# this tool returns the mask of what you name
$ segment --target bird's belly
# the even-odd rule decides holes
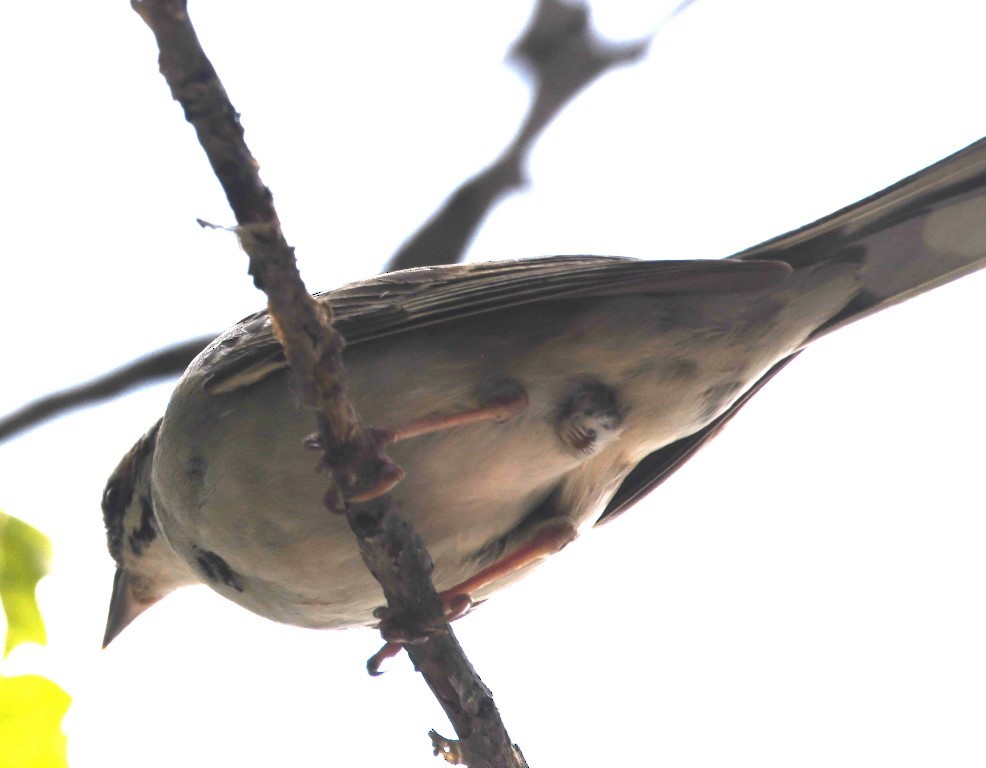
[[[302,444],[312,427],[311,413],[296,407],[284,375],[257,385],[272,390],[263,397],[270,407],[279,409],[276,432],[264,432],[252,419],[238,418],[231,409],[209,409],[210,413],[190,412],[164,426],[153,471],[184,479],[182,483],[158,482],[155,504],[163,531],[174,548],[218,591],[246,608],[277,621],[305,626],[336,627],[373,623],[372,610],[384,602],[380,588],[364,566],[345,517],[329,512],[323,504],[329,476],[314,471],[319,455]],[[473,575],[479,567],[472,555],[511,531],[582,458],[561,447],[550,426],[533,422],[540,418],[527,415],[506,424],[484,423],[460,427],[397,444],[388,452],[407,474],[391,494],[395,505],[425,542],[435,563],[434,580],[438,590],[449,588]],[[202,417],[213,423],[207,443],[169,438],[185,422],[200,435]],[[409,404],[400,411],[405,419],[439,409]],[[395,410],[369,423],[393,424],[400,418]],[[175,445],[195,445],[195,451],[171,451]],[[359,379],[359,368],[354,365],[351,377]]]

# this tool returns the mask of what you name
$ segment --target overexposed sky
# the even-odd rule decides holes
[[[986,763],[986,558],[986,505],[982,494],[986,276],[977,274],[827,338],[772,383],[714,443],[639,508],[573,545],[537,573],[455,626],[533,768],[612,764],[650,766],[968,766]],[[657,36],[646,61],[604,77],[567,108],[536,145],[528,166],[531,187],[496,208],[469,251],[471,260],[586,252],[653,258],[719,258],[831,212],[966,146],[986,134],[984,7],[964,0],[929,3],[700,0]],[[263,304],[231,235],[199,229],[194,219],[233,223],[218,185],[158,73],[153,38],[126,3],[53,2],[12,4],[0,29],[3,262],[0,296],[6,319],[0,413],[177,340],[224,328]],[[46,671],[75,697],[66,721],[72,767],[260,765],[436,766],[425,732],[452,730],[403,656],[375,681],[362,668],[380,642],[373,632],[314,632],[273,625],[198,587],[172,597],[143,616],[104,653],[99,650],[113,568],[105,549],[98,501],[106,478],[126,449],[164,410],[171,385],[160,385],[49,424],[0,447],[0,508],[43,529],[55,543],[55,571],[39,589],[51,639],[47,649],[21,648],[0,665],[0,674]],[[219,0],[190,6],[201,37],[238,110],[310,289],[324,289],[374,273],[456,184],[488,163],[510,138],[527,105],[528,87],[502,60],[531,11],[527,1],[312,4]],[[631,40],[655,28],[672,3],[608,0],[595,10],[602,34]]]

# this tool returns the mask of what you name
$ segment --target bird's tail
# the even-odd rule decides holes
[[[986,266],[986,138],[877,194],[800,229],[765,242],[732,257],[745,260],[782,260],[799,270],[835,262],[856,263],[862,287],[850,302],[809,336],[809,341],[862,317]],[[706,427],[645,457],[626,478],[597,522],[612,520],[656,488],[717,434],[757,391],[796,356],[798,351],[775,364],[738,400]]]
[[[986,138],[868,198],[806,226],[758,245],[731,258],[746,260],[784,260],[797,269],[827,262],[842,261],[859,263],[862,282],[860,293],[842,310],[813,334],[813,339],[867,315],[986,266]]]

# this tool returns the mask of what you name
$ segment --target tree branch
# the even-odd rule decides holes
[[[207,336],[189,340],[149,354],[88,382],[43,397],[0,419],[0,442],[58,415],[75,408],[100,402],[137,386],[182,373],[192,359],[212,341],[215,336]]]
[[[301,280],[294,255],[281,230],[270,192],[260,179],[256,163],[244,142],[242,126],[216,73],[197,40],[184,0],[132,0],[132,4],[154,33],[160,52],[160,70],[196,132],[236,216],[241,244],[248,255],[255,284],[267,294],[270,317],[288,358],[299,400],[315,410],[324,465],[332,471],[335,484],[326,496],[326,504],[332,512],[345,510],[369,569],[380,582],[390,605],[390,618],[400,617],[411,626],[427,626],[443,616],[441,602],[430,580],[432,563],[421,542],[391,508],[389,495],[373,493],[400,476],[383,453],[375,433],[361,425],[347,394],[341,355],[345,340],[333,329],[330,305],[312,298]],[[469,664],[446,624],[438,635],[413,650],[413,657],[458,732],[466,761],[473,766],[524,766],[523,758],[510,741],[488,691]],[[359,495],[380,496],[364,504],[345,504],[344,499]]]
[[[474,234],[493,206],[505,195],[525,185],[523,166],[534,140],[575,95],[607,70],[639,59],[647,49],[650,40],[620,45],[606,44],[592,33],[587,9],[582,5],[570,5],[557,0],[540,0],[528,28],[513,46],[511,57],[517,65],[528,72],[534,84],[534,94],[528,111],[514,139],[491,165],[459,186],[425,224],[405,242],[389,262],[386,271],[459,262]]]

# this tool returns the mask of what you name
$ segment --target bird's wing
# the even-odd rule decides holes
[[[765,290],[788,278],[792,268],[781,262],[741,261],[642,261],[618,258],[578,256],[545,258],[421,268],[385,274],[319,296],[331,302],[337,328],[350,345],[481,314],[537,302],[573,298],[636,294],[706,295]],[[193,365],[204,374],[207,391],[220,394],[253,384],[287,365],[279,343],[274,337],[266,312],[245,319],[210,345]]]
[[[685,464],[701,448],[714,438],[747,402],[771,379],[801,352],[797,352],[778,362],[722,414],[699,431],[660,448],[641,460],[626,478],[608,504],[596,525],[613,520],[653,491]]]

